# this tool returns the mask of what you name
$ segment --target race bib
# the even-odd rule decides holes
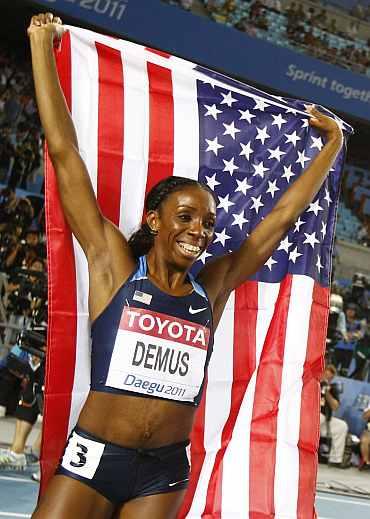
[[[84,438],[74,431],[68,442],[62,461],[61,466],[67,470],[85,478],[89,479],[93,478],[97,469],[106,444]]]
[[[199,392],[203,379],[209,339],[209,328],[199,324],[145,309],[129,307],[124,307],[107,376],[106,385],[111,387],[174,400],[192,402]]]

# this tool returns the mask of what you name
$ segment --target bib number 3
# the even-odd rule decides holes
[[[77,455],[78,461],[71,460],[70,463],[71,466],[76,468],[80,468],[84,466],[86,464],[87,460],[86,455],[88,452],[88,448],[84,445],[80,443],[77,443],[76,447],[80,450],[76,452],[75,453],[76,457]]]

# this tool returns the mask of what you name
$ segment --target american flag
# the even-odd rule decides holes
[[[309,125],[304,103],[268,94],[227,77],[168,54],[125,41],[70,26],[56,55],[60,79],[77,131],[81,155],[85,160],[101,210],[128,237],[141,223],[145,193],[162,178],[172,174],[198,179],[214,190],[219,205],[214,242],[195,265],[195,274],[209,259],[237,248],[322,148],[324,139]],[[190,484],[179,518],[311,519],[315,516],[314,505],[319,427],[319,385],[326,331],[331,260],[336,211],[344,154],[342,150],[321,190],[258,273],[230,296],[216,335],[206,388],[192,433]],[[90,374],[87,263],[80,247],[68,230],[59,202],[54,173],[48,158],[46,162],[47,218],[49,271],[49,338],[43,449],[43,487],[51,474],[88,391]],[[351,127],[336,118],[347,134]]]

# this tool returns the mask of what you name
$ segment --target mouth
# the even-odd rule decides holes
[[[202,252],[202,248],[196,245],[194,245],[184,242],[179,242],[181,241],[177,242],[177,243],[183,253],[185,253],[187,257],[192,258],[197,258]]]

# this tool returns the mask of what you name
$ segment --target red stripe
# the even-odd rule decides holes
[[[150,122],[148,173],[146,188],[146,194],[150,191],[153,186],[161,180],[173,174],[174,154],[174,112],[172,82],[171,70],[148,62],[147,67],[149,83],[149,100]]]
[[[276,457],[277,418],[281,386],[286,330],[292,280],[292,276],[288,275],[281,283],[279,293],[276,303],[274,312],[265,341],[258,368],[251,426],[250,449],[250,454],[249,519],[266,519],[274,517],[274,480]]]
[[[64,217],[59,198],[55,174],[49,157],[46,153],[45,167],[46,185],[46,218],[48,269],[48,338],[44,422],[42,449],[42,476],[41,493],[45,490],[47,484],[54,471],[63,449],[67,435],[70,411],[74,374],[77,322],[75,268],[75,263],[72,239],[72,235]],[[56,52],[56,57],[60,80],[68,106],[71,107],[71,56],[70,35],[68,31],[63,37],[61,50]]]
[[[154,49],[149,47],[145,47],[145,50],[166,58],[171,58],[171,55],[168,53],[167,52],[156,49]]]
[[[299,446],[299,480],[297,514],[297,519],[311,519],[315,517],[314,507],[317,470],[317,453],[320,430],[319,414],[320,410],[320,379],[324,365],[324,357],[330,293],[328,288],[324,288],[315,282],[313,293],[313,300],[311,309],[307,350],[303,375],[303,384],[301,402]]]
[[[234,428],[245,393],[256,365],[256,330],[258,299],[258,286],[257,282],[249,281],[235,291],[233,354],[233,379],[231,391],[231,405],[230,412],[223,429],[221,440],[221,447],[216,456],[208,487],[206,505],[202,516],[209,517],[220,516],[222,507],[222,465],[224,456],[232,436]]]
[[[120,51],[96,42],[96,48],[98,56],[99,82],[98,137],[98,166],[97,189],[97,199],[102,212],[107,219],[118,225],[120,216],[121,183],[122,175],[124,128],[124,89],[122,59]]]
[[[192,429],[191,440],[191,468],[189,485],[181,508],[176,519],[184,519],[188,514],[192,504],[205,458],[204,438],[205,420],[206,397],[207,391],[207,383],[205,383],[203,395],[199,408],[198,408],[194,424]]]

